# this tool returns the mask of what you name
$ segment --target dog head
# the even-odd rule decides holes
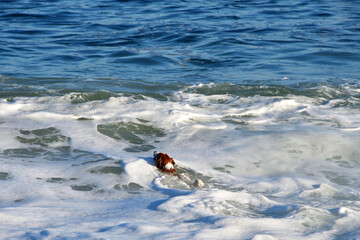
[[[157,168],[164,170],[171,171],[175,170],[174,169],[175,162],[173,158],[171,158],[168,154],[164,153],[160,153],[155,151],[154,154],[154,162]]]

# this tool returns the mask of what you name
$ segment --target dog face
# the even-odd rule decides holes
[[[162,153],[154,152],[154,162],[157,168],[165,170],[170,171],[174,169],[175,161],[170,156],[165,153]]]

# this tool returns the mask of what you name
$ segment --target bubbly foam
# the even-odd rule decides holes
[[[273,239],[327,239],[333,236],[358,238],[359,196],[358,172],[360,161],[358,126],[360,119],[358,109],[347,106],[334,106],[332,100],[325,103],[315,97],[290,95],[284,96],[255,96],[245,97],[229,94],[204,94],[185,91],[179,91],[172,94],[167,101],[136,95],[112,95],[103,99],[74,101],[74,93],[63,96],[22,98],[0,102],[0,133],[4,140],[0,142],[1,232],[7,236],[40,238],[45,236],[71,238],[86,236],[90,238],[102,237],[147,238],[188,238],[201,239],[208,238]],[[184,176],[182,180],[175,176],[161,174],[152,164],[152,153],[155,149],[167,153],[177,161],[176,171]],[[196,188],[193,184],[196,178],[205,183],[204,187]]]

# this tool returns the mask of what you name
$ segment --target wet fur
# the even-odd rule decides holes
[[[161,153],[156,151],[154,151],[153,157],[154,165],[161,171],[168,174],[176,176],[181,180],[187,184],[188,184],[186,180],[184,180],[182,176],[176,172],[175,168],[174,167],[175,163],[174,159],[169,156],[169,155],[165,153]],[[205,185],[200,179],[196,179],[192,185],[196,187],[204,187]],[[169,169],[166,168],[167,163],[171,165],[171,168]]]
[[[158,169],[162,170],[166,170],[165,166],[169,163],[173,165],[174,167],[175,163],[174,159],[169,156],[168,154],[164,153],[159,153],[155,151],[154,154],[154,163]]]

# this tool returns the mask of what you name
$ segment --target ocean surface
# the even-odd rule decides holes
[[[124,0],[81,1],[59,0],[49,1],[13,0],[0,3],[0,239],[241,239],[262,240],[287,239],[360,239],[360,2],[355,0],[301,1],[274,0],[234,1],[176,0],[172,1]],[[185,180],[159,172],[153,165],[152,155],[155,150],[167,153],[176,160],[176,169]],[[197,178],[205,183],[205,187],[195,187],[192,183]]]

